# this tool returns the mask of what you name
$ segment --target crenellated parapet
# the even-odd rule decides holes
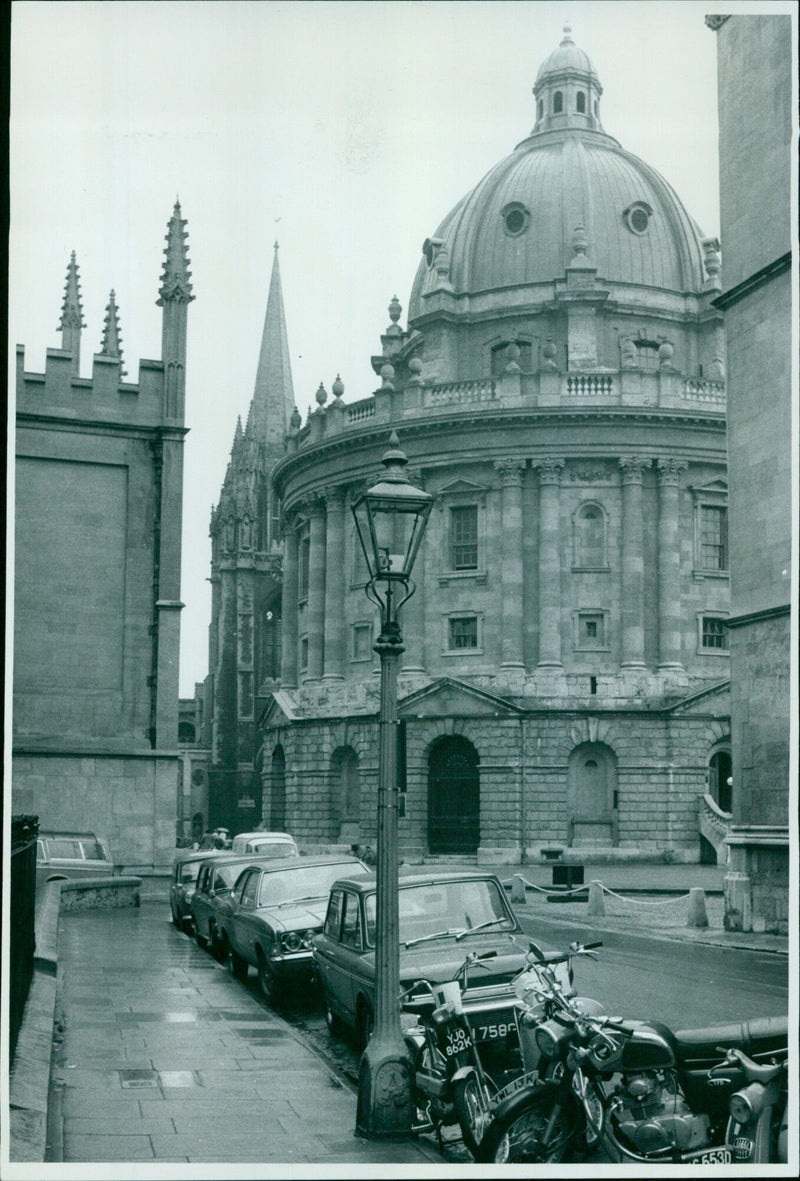
[[[137,381],[126,381],[121,341],[119,310],[113,289],[106,307],[99,351],[92,356],[91,376],[80,375],[81,328],[85,328],[76,253],[71,252],[59,325],[62,347],[46,349],[44,373],[26,371],[24,345],[16,345],[16,387],[17,415],[23,420],[27,415],[89,421],[150,429],[168,426],[183,431],[184,419],[186,308],[192,296],[187,265],[185,219],[179,218],[180,208],[177,203],[168,227],[166,257],[158,303],[163,309],[165,351],[160,359],[139,359]]]

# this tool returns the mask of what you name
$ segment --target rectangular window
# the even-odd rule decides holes
[[[606,647],[605,628],[605,614],[601,612],[589,612],[577,612],[576,623],[575,645],[577,649],[601,649]]]
[[[451,569],[456,570],[474,570],[478,568],[478,510],[477,505],[450,508]]]
[[[298,578],[299,582],[298,591],[300,600],[308,597],[309,579],[310,537],[306,536],[300,539],[299,550],[299,569]]]
[[[724,507],[700,505],[700,552],[701,568],[708,570],[728,570],[727,539],[727,509]]]
[[[372,629],[370,624],[354,624],[352,634],[352,659],[355,661],[366,661],[371,659],[372,651]]]
[[[728,646],[727,637],[727,630],[725,626],[725,619],[711,616],[702,616],[701,646],[705,649],[726,650]]]
[[[463,616],[461,617],[450,617],[449,622],[449,649],[454,650],[478,649],[478,621],[476,616]]]
[[[308,637],[303,635],[300,639],[300,668],[301,672],[306,672],[308,667]]]

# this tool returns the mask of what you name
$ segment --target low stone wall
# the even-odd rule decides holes
[[[61,912],[89,909],[109,909],[127,907],[140,907],[142,879],[138,877],[110,877],[81,880],[66,880],[61,883]]]

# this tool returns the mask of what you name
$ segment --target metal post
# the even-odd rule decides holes
[[[411,1080],[412,1061],[401,1031],[399,1001],[399,917],[398,894],[397,685],[399,657],[404,650],[400,628],[392,618],[391,594],[389,594],[380,635],[375,645],[381,661],[381,680],[376,887],[376,984],[374,1029],[360,1061],[356,1134],[370,1138],[408,1135],[412,1125]]]

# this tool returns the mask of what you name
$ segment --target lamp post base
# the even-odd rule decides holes
[[[377,1030],[371,1038],[360,1060],[356,1135],[366,1138],[404,1137],[410,1133],[412,1122],[411,1080],[412,1060],[404,1043],[391,1036],[378,1037]]]

